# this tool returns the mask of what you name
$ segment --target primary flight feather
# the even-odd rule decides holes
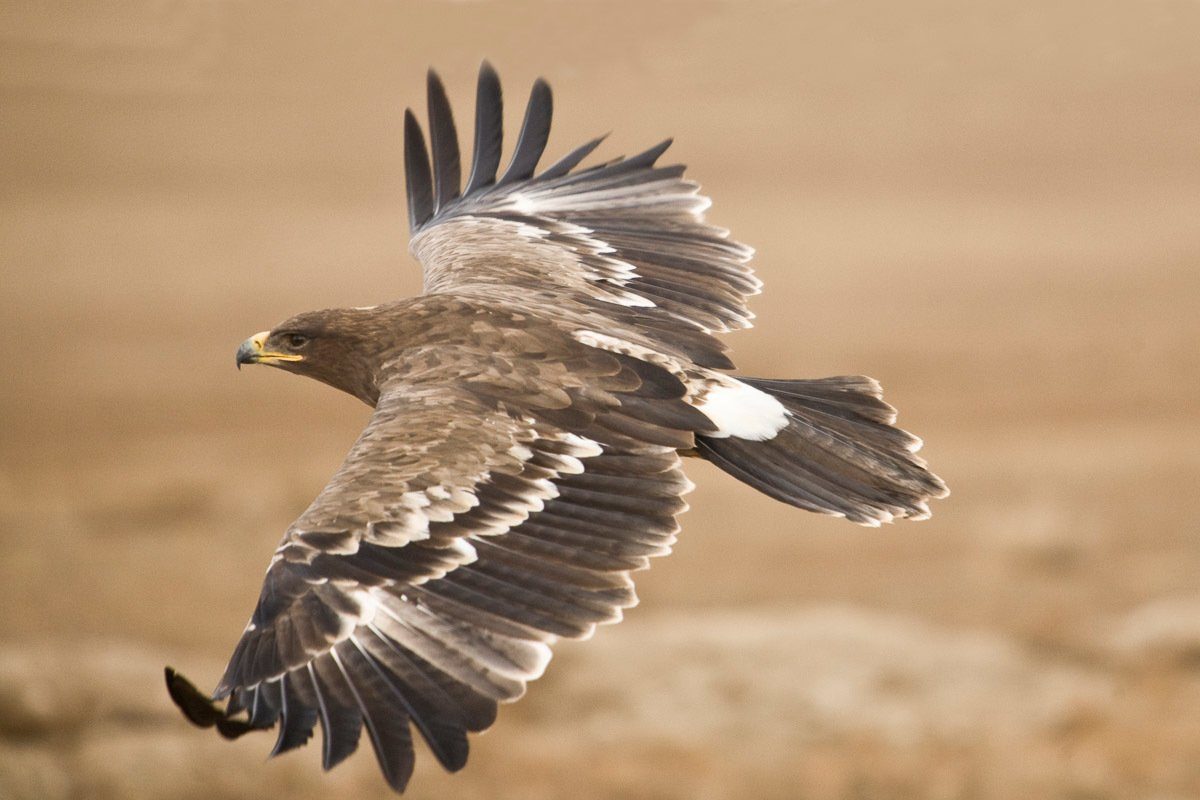
[[[861,375],[798,381],[733,377],[726,347],[714,335],[750,326],[746,299],[761,288],[748,265],[753,251],[702,220],[708,203],[679,165],[657,166],[670,140],[635,156],[578,169],[602,140],[590,141],[537,173],[550,130],[552,95],[544,80],[535,82],[509,165],[501,172],[503,100],[497,74],[485,62],[478,81],[473,160],[463,188],[457,131],[443,84],[428,73],[429,147],[413,112],[406,112],[404,149],[412,251],[424,268],[423,295],[370,308],[307,311],[247,340],[237,351],[237,365],[260,363],[311,377],[356,396],[376,411],[329,484],[285,533],[267,571],[260,598],[211,701],[168,668],[170,693],[190,720],[234,738],[254,729],[279,728],[273,755],[303,745],[320,726],[326,770],[353,753],[365,729],[387,783],[401,792],[412,774],[414,727],[444,767],[457,771],[467,760],[468,734],[491,725],[499,702],[515,700],[544,669],[556,638],[584,638],[637,602],[629,575],[670,550],[691,484],[682,472],[680,455],[698,456],[778,500],[866,525],[928,515],[927,500],[946,495],[946,487],[915,454],[921,440],[897,428],[877,382]]]

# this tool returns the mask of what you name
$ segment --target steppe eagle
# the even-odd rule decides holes
[[[463,186],[457,134],[443,84],[432,70],[428,76],[429,150],[414,113],[406,111],[404,151],[412,251],[424,267],[424,294],[372,307],[305,312],[247,340],[237,350],[237,364],[265,364],[322,381],[371,405],[375,414],[327,486],[287,531],[267,570],[261,596],[212,699],[168,668],[170,693],[191,720],[229,736],[278,726],[274,755],[304,745],[319,723],[323,733],[322,765],[328,770],[354,752],[365,728],[387,783],[401,792],[414,769],[413,725],[445,768],[457,771],[467,762],[468,734],[491,726],[499,703],[516,700],[545,668],[555,639],[586,637],[636,602],[630,574],[671,549],[690,485],[679,456],[698,456],[781,502],[867,525],[928,515],[927,499],[945,496],[946,488],[915,454],[921,441],[898,428],[875,380],[861,376],[789,381],[737,377],[718,334],[750,326],[746,300],[761,288],[748,265],[753,251],[702,219],[709,203],[679,165],[658,166],[670,139],[632,157],[579,168],[602,140],[592,140],[538,172],[550,127],[552,103],[548,84],[535,82],[511,159],[501,173],[502,105],[499,78],[485,62],[478,77],[473,161]]]

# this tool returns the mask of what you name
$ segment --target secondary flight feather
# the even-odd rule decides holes
[[[680,165],[658,166],[670,140],[634,156],[579,168],[602,140],[589,141],[538,173],[551,128],[552,95],[544,80],[535,82],[509,163],[501,173],[503,98],[497,73],[484,63],[477,84],[473,158],[464,189],[457,131],[445,89],[435,72],[428,73],[429,144],[414,113],[406,111],[404,152],[412,251],[424,267],[423,295],[367,308],[305,312],[246,340],[238,350],[237,364],[265,364],[319,380],[369,403],[375,414],[327,486],[285,533],[268,568],[261,596],[211,700],[171,669],[167,674],[171,695],[190,720],[232,739],[257,729],[278,728],[273,755],[304,745],[320,726],[322,765],[328,770],[355,751],[365,730],[387,783],[402,792],[413,772],[415,729],[445,769],[458,770],[467,762],[468,735],[493,724],[498,703],[516,700],[545,669],[557,638],[584,638],[637,602],[630,575],[670,550],[691,484],[683,474],[680,456],[699,456],[779,501],[868,525],[929,515],[927,501],[948,492],[915,454],[921,440],[899,429],[876,381],[862,376],[790,380],[734,377],[727,347],[715,336],[750,325],[746,300],[761,288],[748,265],[753,251],[702,219],[708,203]]]

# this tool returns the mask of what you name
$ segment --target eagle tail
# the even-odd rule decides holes
[[[738,378],[738,383],[769,396],[783,411],[777,424],[740,437],[737,433],[696,436],[696,452],[732,476],[776,499],[804,509],[844,517],[856,523],[873,526],[898,518],[921,519],[929,517],[928,499],[947,496],[948,488],[915,453],[923,444],[919,438],[894,426],[896,410],[883,401],[880,383],[866,376],[841,376],[821,379],[793,380]]]

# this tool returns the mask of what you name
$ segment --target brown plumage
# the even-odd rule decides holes
[[[544,668],[556,637],[583,638],[636,602],[630,574],[671,549],[690,484],[680,469],[680,454],[699,455],[767,494],[799,507],[869,524],[928,516],[927,500],[947,492],[915,454],[920,440],[898,429],[876,382],[862,376],[783,381],[732,377],[725,347],[714,335],[750,325],[745,300],[761,287],[747,265],[752,251],[702,220],[708,202],[677,166],[656,165],[669,141],[636,156],[578,170],[600,140],[585,144],[535,176],[549,130],[551,102],[548,85],[536,83],[510,164],[498,178],[502,112],[499,81],[486,63],[480,72],[473,164],[463,193],[457,136],[444,88],[431,71],[428,90],[433,165],[416,118],[406,113],[405,152],[413,252],[424,266],[425,294],[371,308],[306,312],[246,341],[238,351],[238,364],[264,363],[322,381],[375,407],[373,418],[325,489],[286,533],[267,572],[261,597],[213,698],[229,702],[223,710],[169,669],[169,691],[189,718],[228,737],[278,725],[275,754],[304,744],[320,724],[326,770],[350,754],[366,729],[387,783],[402,791],[413,771],[412,725],[445,767],[455,771],[467,761],[467,734],[492,724],[498,702],[515,700]]]

